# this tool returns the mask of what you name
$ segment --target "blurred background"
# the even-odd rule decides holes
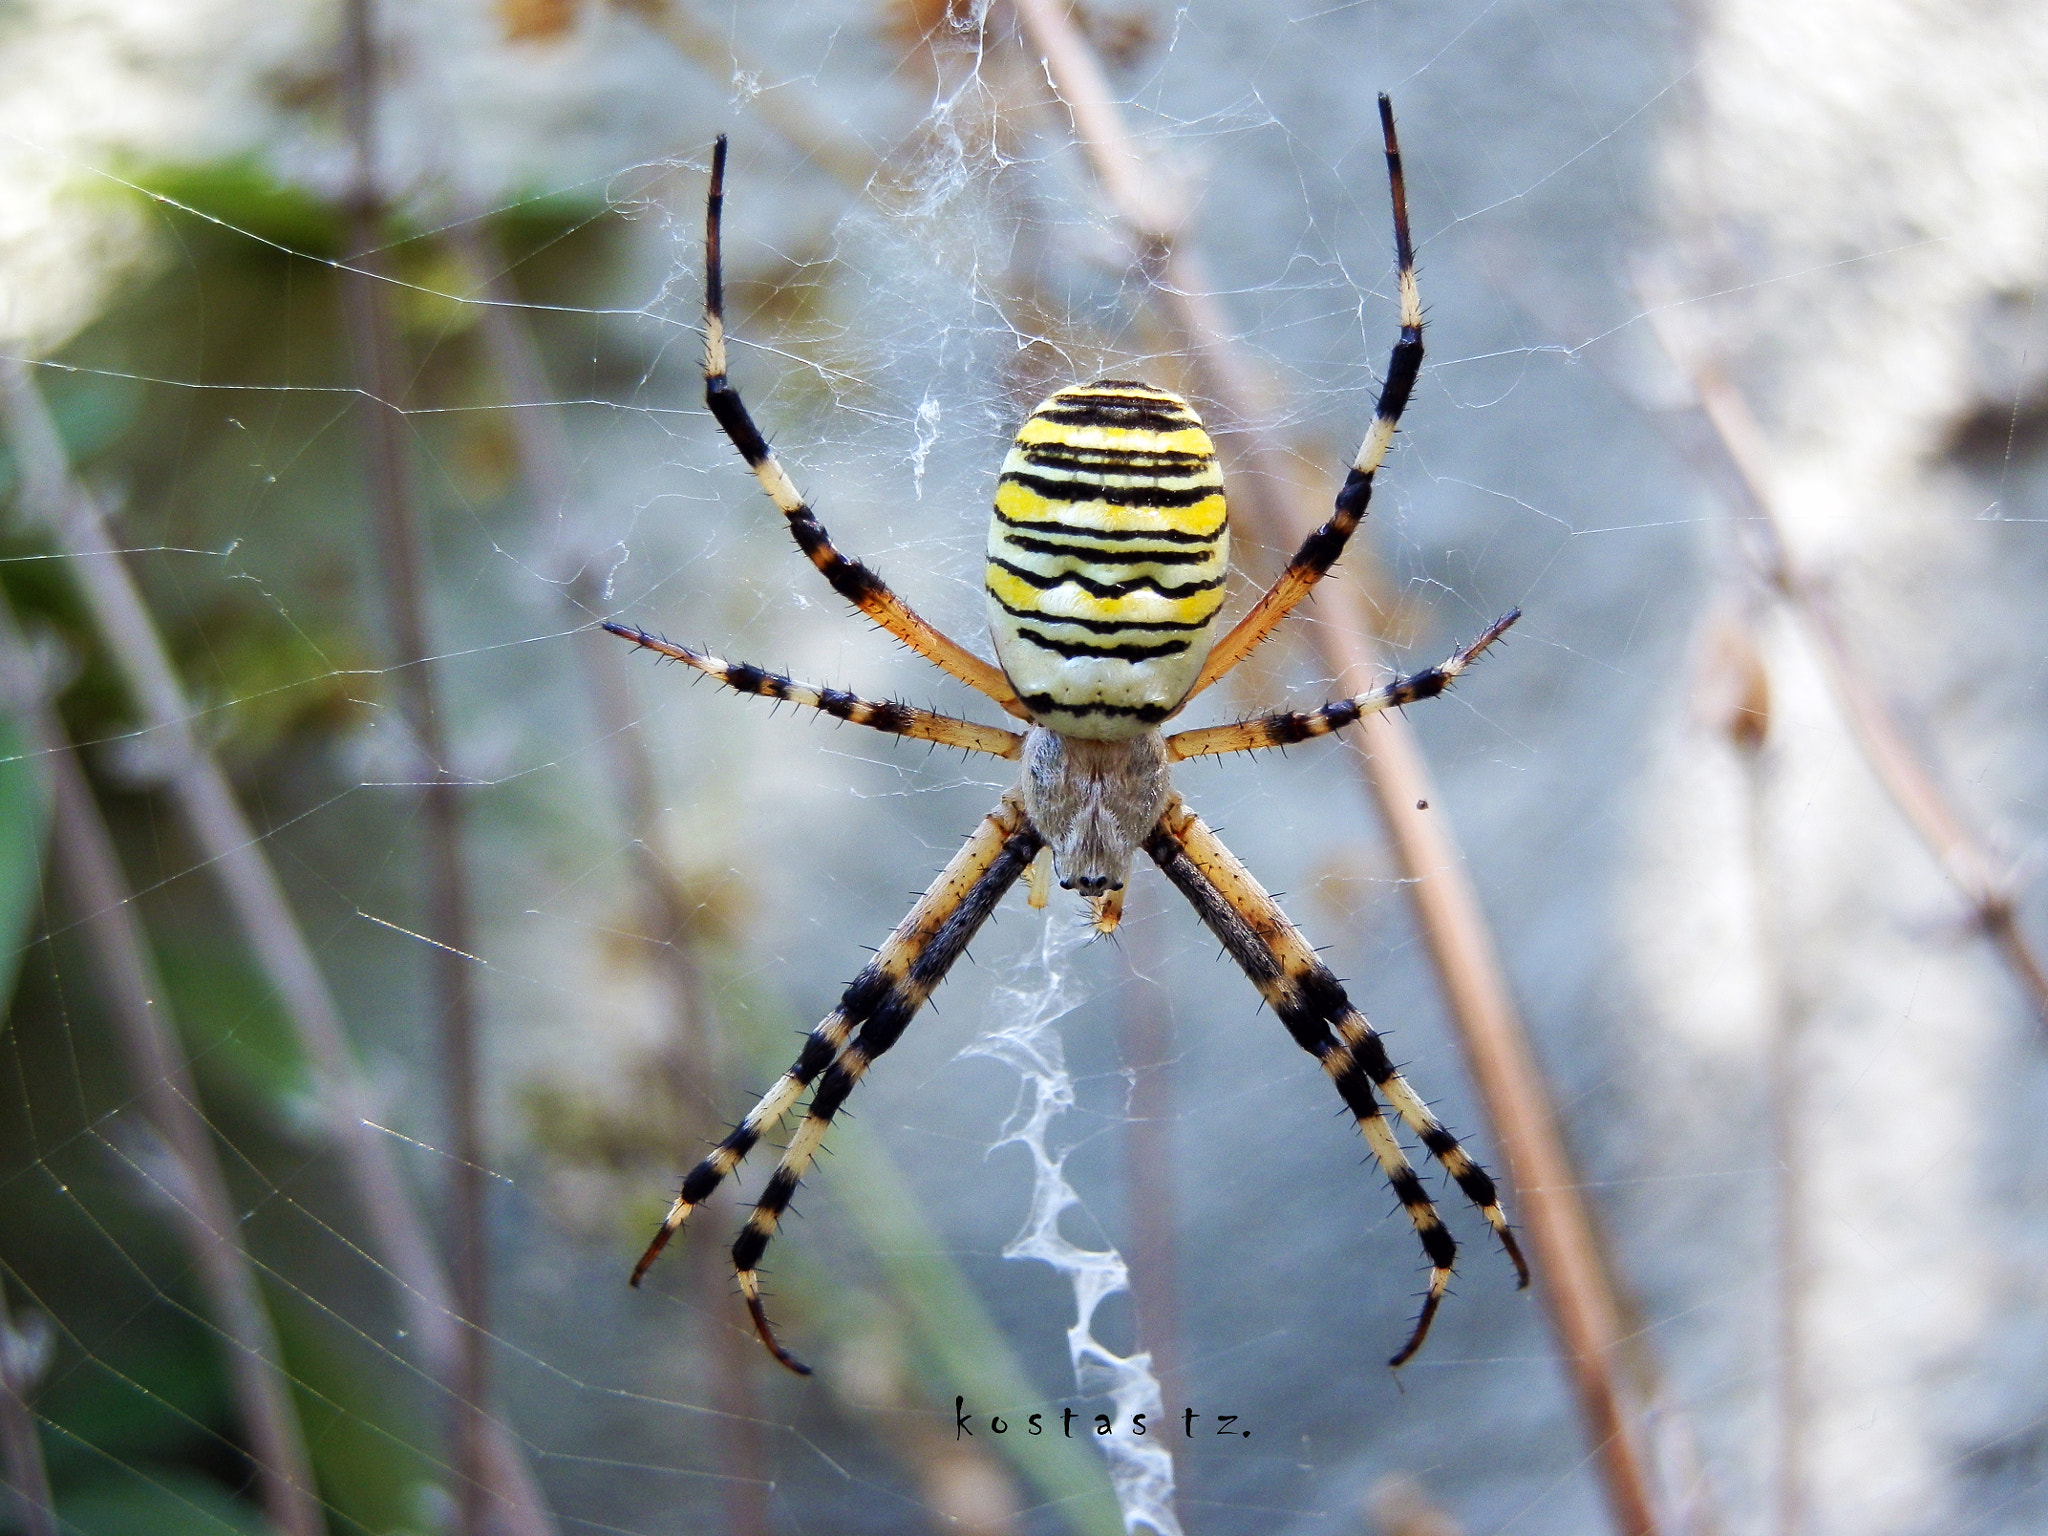
[[[0,306],[7,434],[0,472],[0,1439],[10,1533],[590,1532],[1992,1533],[2048,1523],[2048,900],[2048,322],[2048,12],[1986,1],[1696,0],[1690,5],[862,0],[770,7],[674,0],[291,3],[29,0],[0,12]],[[593,628],[610,616],[816,683],[997,719],[832,596],[700,405],[701,210],[712,137],[731,135],[725,247],[735,382],[832,532],[947,632],[985,649],[979,558],[996,471],[1015,425],[1051,387],[1115,370],[1190,392],[1229,467],[1241,606],[1325,509],[1367,421],[1397,319],[1376,91],[1400,114],[1431,354],[1365,527],[1328,591],[1187,719],[1306,707],[1437,660],[1513,605],[1527,617],[1454,693],[1380,732],[1183,766],[1177,785],[1287,906],[1446,1120],[1502,1178],[1538,1273],[1528,1293],[1452,1186],[1429,1175],[1463,1248],[1458,1284],[1421,1356],[1390,1374],[1425,1273],[1412,1235],[1322,1078],[1161,879],[1141,869],[1116,941],[1081,943],[1078,905],[1008,903],[842,1119],[767,1264],[771,1308],[813,1379],[782,1372],[753,1341],[724,1253],[745,1208],[729,1187],[635,1292],[624,1279],[690,1162],[750,1104],[1005,785],[1008,771],[701,685]],[[1059,1231],[1131,1268],[1092,1321],[1106,1349],[1150,1356],[1166,1416],[1234,1414],[1249,1436],[1170,1439],[1172,1486],[1141,1506],[1084,1441],[991,1434],[986,1416],[1104,1409],[1074,1378],[1068,1281],[1007,1249],[1027,1219],[1034,1159],[1008,1138],[1039,1092],[985,1037],[1028,1016],[1053,1020],[1073,1101],[1046,1134],[1076,1199]]]

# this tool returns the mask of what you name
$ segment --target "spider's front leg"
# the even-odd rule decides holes
[[[1383,1114],[1374,1090],[1380,1091],[1488,1221],[1513,1262],[1521,1287],[1529,1283],[1529,1270],[1502,1211],[1492,1178],[1469,1156],[1394,1067],[1378,1034],[1350,1003],[1344,989],[1249,871],[1176,796],[1163,814],[1144,848],[1254,983],[1299,1045],[1317,1059],[1352,1113],[1382,1171],[1409,1216],[1432,1268],[1428,1288],[1412,1334],[1388,1364],[1400,1367],[1420,1349],[1450,1282],[1457,1248]]]
[[[805,1116],[733,1247],[732,1258],[743,1297],[763,1345],[781,1364],[803,1375],[810,1370],[777,1342],[760,1296],[758,1268],[761,1258],[834,1116],[872,1062],[893,1045],[1005,894],[1029,866],[1043,844],[1013,790],[991,811],[845,992],[838,1007],[812,1031],[796,1061],[732,1132],[686,1177],[676,1201],[632,1273],[636,1286],[677,1230],[751,1150],[767,1128],[783,1119],[806,1088],[817,1083]]]
[[[721,246],[727,139],[721,133],[715,143],[707,203],[704,379],[707,407],[755,475],[762,488],[784,516],[796,543],[833,588],[872,620],[936,666],[989,697],[1013,717],[1030,718],[1002,671],[938,630],[916,612],[867,565],[838,551],[820,520],[784,470],[728,377]]]
[[[1395,228],[1399,297],[1399,331],[1371,423],[1336,498],[1332,516],[1307,537],[1275,583],[1210,652],[1181,706],[1219,680],[1262,644],[1331,569],[1367,513],[1377,473],[1413,392],[1424,356],[1423,322],[1405,194],[1405,180],[1390,98],[1382,92],[1378,102]]]

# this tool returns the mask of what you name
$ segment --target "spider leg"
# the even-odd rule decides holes
[[[1381,1110],[1373,1089],[1378,1088],[1493,1227],[1526,1287],[1529,1271],[1501,1210],[1494,1183],[1428,1109],[1391,1063],[1381,1040],[1275,902],[1217,837],[1175,796],[1144,847],[1253,982],[1297,1042],[1318,1060],[1352,1113],[1382,1171],[1409,1216],[1432,1269],[1422,1308],[1408,1339],[1388,1363],[1398,1368],[1420,1349],[1451,1279],[1457,1249]]]
[[[1441,664],[1397,680],[1365,694],[1327,704],[1316,711],[1279,713],[1221,726],[1181,732],[1165,738],[1168,761],[1180,761],[1195,757],[1289,745],[1334,732],[1372,713],[1432,698],[1446,691],[1469,666],[1521,616],[1519,608],[1498,619],[1475,642],[1457,652]]]
[[[1392,353],[1372,422],[1335,501],[1334,515],[1306,539],[1275,583],[1211,651],[1187,696],[1191,698],[1222,678],[1264,642],[1334,564],[1367,511],[1375,476],[1410,398],[1423,358],[1423,317],[1415,274],[1402,165],[1390,100],[1383,92],[1378,99],[1396,235],[1401,332]]]
[[[807,1086],[817,1083],[807,1113],[734,1246],[733,1260],[742,1293],[763,1343],[782,1364],[802,1374],[808,1370],[776,1342],[759,1295],[758,1262],[833,1116],[873,1060],[893,1045],[1004,894],[1036,856],[1042,843],[1012,791],[993,809],[842,995],[839,1007],[812,1031],[795,1063],[724,1140],[686,1176],[680,1194],[634,1270],[631,1282],[637,1285],[681,1224],[755,1146],[763,1132],[787,1114]]]
[[[665,640],[637,627],[604,620],[603,629],[656,654],[683,663],[739,692],[801,704],[842,720],[889,733],[1014,760],[1021,756],[1024,738],[1019,734],[896,702],[867,700],[836,689],[814,687],[748,664],[735,663]]]
[[[888,632],[935,665],[994,700],[1014,717],[1029,717],[1002,671],[932,627],[862,562],[841,553],[780,464],[727,376],[721,253],[721,225],[727,141],[721,134],[715,144],[707,206],[704,376],[707,406],[785,519],[797,544],[836,591]]]
[[[1034,909],[1043,909],[1048,905],[1053,881],[1052,857],[1050,847],[1045,847],[1035,858],[1025,874],[1028,905]]]

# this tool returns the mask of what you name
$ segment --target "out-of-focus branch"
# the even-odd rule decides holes
[[[540,517],[558,520],[573,491],[571,448],[559,409],[553,404],[544,364],[513,285],[503,277],[503,261],[476,216],[454,220],[446,235],[472,289],[484,298],[479,329],[506,398],[517,407],[506,414],[512,441],[528,496]],[[634,847],[643,896],[643,925],[649,937],[662,945],[679,1001],[694,994],[698,979],[685,946],[675,939],[691,928],[690,898],[682,881],[659,853],[657,780],[624,668],[616,664],[620,647],[608,642],[575,646],[587,698],[606,749],[606,765]],[[569,618],[587,622],[604,610],[604,596],[589,547],[573,544],[554,548],[548,562]],[[690,1055],[701,1058],[706,1046],[695,1013],[683,1008],[678,1018]]]
[[[678,1112],[676,1146],[691,1158],[715,1132],[701,1096],[714,1077],[695,943],[700,924],[685,883],[661,852],[656,774],[639,720],[622,649],[601,635],[586,634],[573,644],[585,698],[602,744],[612,794],[633,848],[637,920],[643,939],[652,946],[673,1025],[663,1057]],[[473,212],[451,221],[445,237],[465,272],[468,289],[484,298],[479,330],[504,395],[516,407],[506,414],[522,481],[537,517],[564,526],[562,514],[573,493],[572,451],[562,414],[553,399],[537,340],[481,214]],[[725,1468],[725,1522],[730,1536],[764,1536],[773,1522],[752,1389],[759,1358],[751,1340],[736,1330],[714,1328],[707,1342],[716,1384],[718,1463]],[[592,549],[575,543],[554,548],[548,563],[569,619],[586,623],[604,608]],[[720,1317],[729,1298],[729,1270],[711,1248],[699,1245],[693,1270],[703,1317]]]
[[[457,1342],[447,1283],[380,1131],[373,1129],[372,1100],[352,1057],[334,1000],[261,845],[218,762],[193,738],[189,709],[159,632],[122,560],[97,499],[72,477],[60,439],[25,362],[0,358],[0,377],[8,434],[22,481],[20,507],[49,529],[63,554],[109,662],[119,674],[185,829],[284,1010],[315,1077],[318,1097],[356,1196],[373,1229],[378,1256],[394,1277],[425,1375],[439,1385],[450,1373]],[[552,1525],[516,1446],[501,1427],[493,1426],[489,1445],[492,1485],[502,1503],[500,1517],[517,1536],[552,1536]]]
[[[1691,359],[1671,320],[1668,305],[1650,309],[1656,332],[1675,365],[1691,379],[1701,408],[1736,471],[1753,516],[1746,526],[1756,535],[1748,548],[1761,576],[1807,626],[1839,703],[1867,762],[1899,810],[1961,892],[1976,925],[1986,934],[2027,996],[2037,1021],[2048,1026],[2048,969],[2018,926],[2014,892],[1995,861],[1968,828],[1917,754],[1846,640],[1825,589],[1796,565],[1784,535],[1769,447],[1742,394],[1715,367]]]
[[[373,0],[346,0],[340,86],[355,163],[346,207],[352,256],[339,272],[345,327],[364,407],[365,477],[395,657],[392,675],[419,765],[426,886],[421,925],[430,943],[429,964],[441,1054],[443,1104],[451,1151],[448,1234],[460,1331],[451,1374],[453,1457],[460,1536],[484,1536],[491,1501],[485,1451],[489,1351],[484,1162],[480,1108],[479,1020],[472,982],[471,898],[462,848],[461,785],[451,770],[438,676],[428,635],[425,559],[399,409],[404,384],[399,339],[386,299],[381,252],[385,211],[374,140],[379,79]]]
[[[31,1399],[52,1358],[53,1332],[48,1317],[32,1311],[21,1329],[14,1326],[6,1297],[8,1267],[0,1261],[0,1488],[12,1491],[12,1499],[0,1499],[0,1510],[11,1509],[23,1536],[57,1536],[54,1509]],[[45,694],[42,670],[20,655],[20,648],[0,644],[0,752],[18,754],[32,750],[31,719]],[[0,852],[0,858],[17,857],[25,867],[18,872],[31,887],[27,897],[33,902],[40,879],[47,829],[42,796],[39,792],[32,808],[12,830],[14,847]],[[8,1003],[16,977],[16,967],[0,964],[0,1008]]]
[[[1813,1199],[1811,1150],[1805,1143],[1816,1120],[1809,1090],[1811,1070],[1804,1039],[1807,1010],[1792,997],[1785,973],[1783,939],[1786,929],[1770,831],[1773,761],[1763,749],[1769,738],[1772,704],[1769,676],[1756,642],[1752,612],[1722,618],[1711,641],[1706,722],[1724,735],[1740,766],[1745,818],[1743,840],[1767,1027],[1773,1163],[1776,1301],[1770,1366],[1775,1454],[1772,1468],[1773,1530],[1784,1536],[1803,1531],[1810,1434],[1804,1387],[1808,1355],[1812,1235],[1806,1216]],[[1753,611],[1759,595],[1752,585],[1739,608]]]
[[[1419,1483],[1407,1477],[1397,1475],[1384,1478],[1371,1489],[1366,1500],[1366,1512],[1373,1525],[1375,1536],[1465,1536],[1464,1528],[1432,1499]]]
[[[143,1112],[170,1155],[170,1195],[180,1233],[221,1336],[262,1505],[268,1519],[287,1536],[319,1536],[325,1527],[281,1351],[198,1100],[187,1059],[167,1012],[166,994],[154,971],[112,842],[75,755],[46,706],[29,713],[33,742],[51,781],[53,861],[68,887],[96,959],[94,973],[139,1092]],[[0,606],[0,647],[20,655],[19,634]]]
[[[1534,1059],[1486,921],[1443,810],[1418,810],[1418,802],[1437,803],[1414,735],[1401,716],[1381,713],[1366,722],[1368,750],[1356,758],[1392,836],[1452,1015],[1497,1133],[1513,1162],[1539,1280],[1560,1338],[1617,1527],[1627,1536],[1649,1536],[1659,1525],[1619,1288],[1599,1244],[1548,1090]],[[1128,190],[1146,179],[1101,70],[1061,0],[1012,0],[1030,44],[1040,53],[1112,209],[1124,224],[1134,253],[1195,357],[1203,389],[1247,435],[1244,470],[1233,483],[1233,510],[1270,547],[1285,548],[1322,518],[1294,511],[1278,447],[1261,441],[1259,390],[1229,340],[1203,276],[1177,244],[1175,212]],[[1310,630],[1331,671],[1349,688],[1376,672],[1370,646],[1371,622],[1351,583],[1319,587],[1325,621]]]
[[[1174,1147],[1177,1066],[1172,1013],[1166,993],[1151,979],[1158,971],[1159,931],[1154,925],[1129,921],[1136,912],[1126,911],[1123,945],[1131,952],[1131,967],[1119,1007],[1120,1043],[1127,1083],[1124,1175],[1129,1226],[1129,1282],[1142,1342],[1150,1354],[1165,1402],[1185,1401],[1180,1352],[1179,1255],[1176,1240],[1174,1170],[1181,1166]]]
[[[804,93],[785,90],[756,90],[747,98],[748,112],[771,128],[812,163],[854,191],[866,185],[882,167],[880,161],[851,135],[838,130],[808,110]],[[647,24],[711,77],[729,86],[743,80],[758,81],[760,72],[742,56],[729,33],[706,22],[686,0],[647,0],[636,8]]]
[[[0,1284],[0,1469],[13,1493],[22,1536],[58,1536],[54,1505],[29,1397],[49,1362],[50,1340],[46,1318],[32,1314],[33,1324],[16,1330],[6,1301],[4,1284]]]

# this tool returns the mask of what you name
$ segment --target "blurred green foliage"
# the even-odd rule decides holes
[[[383,702],[381,620],[364,545],[355,404],[332,264],[343,248],[339,213],[240,160],[131,171],[162,233],[160,266],[37,375],[77,474],[105,500],[195,709],[201,740],[227,764],[260,825],[284,825],[354,786],[345,749]],[[0,1278],[17,1319],[40,1312],[56,1324],[57,1349],[33,1401],[64,1530],[82,1536],[262,1531],[216,1332],[152,1178],[163,1156],[147,1132],[60,888],[42,888],[45,815],[40,768],[19,720],[0,714],[0,995],[10,1005],[0,1041]],[[310,1074],[288,1023],[226,921],[130,733],[136,718],[66,570],[42,535],[14,515],[0,521],[0,590],[42,660],[52,663],[64,730],[80,746],[144,919],[271,1305],[332,1530],[391,1533],[437,1529],[447,1513],[434,1461],[442,1399],[396,1351],[389,1275],[354,1256],[368,1241],[318,1129]],[[495,404],[451,257],[438,238],[399,231],[398,264],[413,291],[398,313],[420,355],[411,404]],[[487,409],[415,417],[424,458],[445,472],[422,477],[429,527],[461,527],[507,502],[515,489],[502,424]],[[490,233],[530,281],[567,303],[602,259],[610,221],[592,203],[536,199],[493,218]],[[338,889],[397,880],[402,911],[407,868],[384,874],[407,804],[356,798],[335,834],[275,850],[287,876]],[[0,447],[0,499],[13,503],[19,476]]]
[[[32,742],[22,719],[0,712],[0,1004],[12,997],[19,962],[37,908],[47,807],[39,767],[32,754]]]
[[[128,171],[162,233],[160,265],[38,376],[77,475],[101,497],[193,705],[199,739],[227,765],[317,945],[372,899],[400,922],[416,901],[411,796],[361,794],[361,756],[389,708],[381,587],[366,527],[356,394],[340,323],[335,263],[345,246],[339,212],[242,159]],[[79,1534],[262,1531],[209,1305],[163,1206],[161,1165],[60,891],[42,891],[43,816],[37,764],[0,719],[0,928],[21,971],[0,1045],[0,1278],[17,1313],[44,1312],[57,1324],[58,1352],[34,1399],[61,1516]],[[0,591],[55,674],[58,707],[122,855],[270,1305],[332,1531],[399,1534],[445,1526],[444,1394],[410,1365],[391,1286],[322,1132],[316,1084],[292,1030],[185,841],[130,703],[60,557],[17,517],[0,522]],[[451,573],[433,601],[473,604],[475,573],[526,537],[511,433],[459,255],[430,228],[395,227],[387,253],[409,354],[408,421],[431,568]],[[807,1335],[870,1345],[906,1409],[937,1410],[957,1385],[987,1404],[1043,1401],[879,1147],[850,1125],[839,1145],[863,1197],[851,1206],[866,1273],[807,1288],[833,1315],[789,1320]],[[554,1213],[572,1228],[603,1211],[602,1243],[628,1251],[652,1221],[689,1136],[679,1125],[675,1061],[649,1061],[638,1098],[528,1081],[519,1092],[531,1153],[584,1191]],[[647,368],[599,324],[616,218],[597,202],[547,197],[496,211],[488,221],[545,356],[574,358],[580,390],[617,382],[623,399]],[[796,1030],[787,1000],[746,980],[745,883],[723,868],[683,900],[721,1015],[705,1021],[741,1082],[782,1069]],[[1011,1445],[1018,1481],[1084,1531],[1119,1528],[1094,1449]],[[411,1060],[423,1051],[416,948],[342,997],[360,1044]],[[473,851],[511,827],[544,840],[517,782],[471,798]],[[815,275],[748,291],[760,307],[802,308],[825,292]],[[0,494],[12,499],[17,476],[0,448]]]

